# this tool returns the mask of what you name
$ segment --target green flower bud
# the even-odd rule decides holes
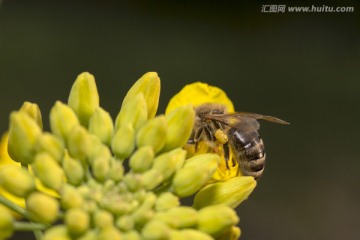
[[[186,151],[180,148],[178,148],[168,152],[164,153],[158,156],[154,159],[154,162],[152,168],[157,170],[161,172],[165,180],[169,178],[177,169],[181,168],[185,160],[186,155]]]
[[[192,227],[196,225],[198,220],[198,214],[194,208],[183,206],[179,206],[181,207],[176,207],[172,208],[165,212],[158,213],[155,217],[155,219],[159,220],[169,225],[170,227],[175,228],[188,228]]]
[[[163,116],[159,116],[150,120],[137,132],[136,139],[137,146],[140,147],[148,145],[153,147],[154,152],[156,153],[160,151],[164,145],[166,141],[166,134],[167,129],[165,117]]]
[[[142,240],[142,239],[140,235],[137,231],[133,230],[134,231],[128,231],[130,232],[123,233],[123,239],[121,240]]]
[[[142,182],[141,175],[137,174],[129,173],[127,174],[126,174],[123,180],[127,187],[131,192],[135,192],[136,191],[142,187]]]
[[[72,109],[68,106],[64,104],[59,101],[57,101],[50,111],[50,127],[52,132],[57,136],[66,141],[68,137],[72,132],[73,127],[77,125],[79,125],[79,121],[76,115]]]
[[[120,217],[116,220],[116,225],[120,230],[125,231],[129,231],[133,229],[135,225],[134,219],[130,216],[129,215],[125,215]]]
[[[186,144],[191,134],[194,125],[195,117],[194,109],[191,105],[188,105],[177,108],[171,112],[167,115],[165,117],[167,121],[168,130],[166,139],[166,143],[162,151],[168,151],[175,148],[182,147]]]
[[[214,237],[218,237],[225,233],[225,232],[230,230],[232,226],[237,224],[240,221],[234,210],[224,205],[213,205],[215,206],[210,206],[202,208],[198,213],[199,217],[198,220],[198,224],[197,228],[201,231],[209,234]]]
[[[101,141],[103,143],[109,146],[110,146],[112,137],[113,137],[114,131],[114,126],[113,121],[109,113],[100,107],[96,109],[94,113],[91,117],[89,121],[89,132],[97,136]]]
[[[175,231],[171,231],[171,233],[170,240],[184,240],[188,239],[205,240],[214,240],[214,238],[213,238],[207,234],[193,229],[183,229],[185,230]]]
[[[0,204],[0,239],[5,239],[10,238],[13,234],[14,229],[13,218],[11,214],[6,207]]]
[[[108,174],[108,178],[116,182],[122,181],[124,173],[124,168],[121,162],[117,160],[113,159],[110,164],[111,165],[110,170]]]
[[[144,146],[135,151],[132,155],[129,161],[129,165],[134,172],[144,172],[150,169],[151,166],[153,162],[154,156],[155,155],[152,147],[150,146]]]
[[[69,183],[75,186],[77,186],[81,184],[84,178],[85,174],[84,169],[80,161],[76,160],[71,158],[69,154],[66,152],[64,156],[62,164],[64,172],[65,172],[66,178]]]
[[[170,235],[170,228],[164,223],[160,221],[152,220],[146,224],[142,230],[142,236],[144,240],[157,240],[168,239]]]
[[[90,134],[89,136],[91,148],[89,150],[87,154],[88,159],[87,159],[89,164],[91,164],[93,160],[97,158],[98,157],[106,157],[111,158],[112,156],[112,155],[109,148],[106,145],[102,144],[100,140],[94,135]]]
[[[10,124],[8,144],[8,152],[11,158],[16,161],[22,163],[26,165],[32,163],[35,152],[35,144],[38,138],[41,134],[41,130],[37,123],[27,114],[23,112],[13,112],[10,116]]]
[[[105,196],[101,201],[100,206],[105,209],[107,210],[116,216],[120,216],[130,212],[133,210],[133,206],[129,202],[124,200],[122,197],[118,196],[114,195],[116,196]],[[138,204],[134,207],[136,208],[138,205]]]
[[[103,182],[106,180],[110,171],[110,159],[106,157],[99,157],[95,159],[94,160],[92,163],[92,168],[93,174],[98,181]]]
[[[115,134],[114,138],[112,140],[111,147],[114,153],[118,158],[123,159],[129,157],[134,150],[135,148],[135,133],[133,127],[129,125],[125,125],[120,127]]]
[[[169,210],[172,208],[178,207],[180,204],[179,198],[171,193],[169,192],[164,192],[158,197],[156,201],[155,206],[156,211],[160,212]]]
[[[59,191],[61,187],[64,182],[64,173],[62,169],[58,164],[56,161],[50,154],[44,152],[36,155],[34,162],[32,165],[32,167],[36,175],[41,181],[43,185],[54,190]]]
[[[125,104],[122,105],[121,109],[116,118],[115,123],[115,129],[119,129],[122,126],[126,125],[130,125],[136,130],[138,130],[147,120],[148,115],[146,102],[143,94],[139,93],[131,99]]]
[[[97,239],[100,240],[122,240],[122,236],[121,234],[116,228],[112,227],[109,227],[101,229]]]
[[[70,240],[72,239],[68,232],[67,228],[63,225],[58,225],[48,229],[45,233],[43,237],[43,240]]]
[[[54,222],[55,222],[58,217],[59,209],[59,205],[57,201],[53,198],[45,194],[38,192],[33,192],[26,200],[26,207],[30,214],[32,220],[42,223],[50,224]]]
[[[98,228],[102,229],[105,228],[112,227],[114,223],[114,219],[112,214],[109,212],[105,210],[100,210],[100,209],[96,211],[95,212],[93,217],[94,223],[94,225]],[[109,239],[111,239],[110,237]]]
[[[87,130],[83,127],[79,125],[78,125],[73,128],[71,133],[68,136],[68,149],[71,156],[73,157],[84,161],[85,159],[91,151],[90,149],[92,148],[91,143],[91,139],[90,135]]]
[[[41,130],[43,129],[42,117],[40,109],[38,105],[34,103],[32,103],[25,101],[27,102],[24,102],[19,111],[22,112],[26,113],[37,123]]]
[[[161,172],[157,169],[151,169],[142,174],[143,184],[143,185],[147,190],[151,190],[156,188],[159,184],[163,182],[164,178]]]
[[[132,216],[134,220],[138,225],[142,225],[149,221],[153,216],[154,214],[153,207],[155,203],[156,199],[156,195],[154,193],[150,192],[145,196],[145,198],[143,202],[140,207],[136,209]]]
[[[81,192],[76,189],[71,185],[65,184],[61,191],[61,197],[60,199],[62,208],[67,209],[74,208],[78,208],[82,206],[84,202],[84,200],[81,194]]]
[[[0,169],[0,186],[1,186],[10,193],[16,196],[23,198],[25,197],[30,193],[35,190],[35,182],[33,178],[29,173],[28,171],[24,169],[19,166],[12,165],[8,165]]]
[[[247,176],[241,176],[228,179],[224,182],[218,182],[210,184],[205,187],[199,191],[196,195],[194,199],[194,208],[199,209],[206,206],[219,204],[223,204],[228,206],[232,208],[236,208],[239,204],[247,198],[256,186],[256,182],[253,177]]]
[[[49,133],[44,133],[38,138],[35,149],[36,149],[36,152],[46,152],[50,154],[56,161],[60,163],[63,157],[64,151],[64,146],[63,142],[54,135],[53,135]]]
[[[90,219],[88,213],[82,209],[78,208],[73,208],[66,212],[64,220],[70,234],[74,236],[79,236],[83,234],[88,230],[89,226]]]
[[[97,235],[96,230],[91,230],[93,231],[88,231],[83,235],[79,238],[76,239],[78,240],[97,240]]]
[[[123,106],[125,105],[139,93],[142,93],[144,96],[147,104],[148,114],[148,119],[149,119],[153,118],[156,114],[156,110],[157,111],[160,93],[160,79],[157,74],[156,72],[148,72],[135,82],[135,83],[130,89],[124,99],[122,105]]]
[[[241,235],[241,231],[239,227],[233,226],[229,229],[231,230],[226,231],[225,233],[221,235],[222,236],[216,239],[220,240],[235,240],[239,239]]]
[[[189,196],[193,194],[199,190],[211,177],[217,168],[220,159],[218,155],[214,154],[200,154],[202,155],[197,155],[185,161],[185,166],[176,173],[173,181],[172,185],[176,194],[181,197]]]
[[[97,87],[95,81],[94,76],[87,72],[84,72],[77,77],[71,89],[70,94],[68,100],[68,104],[74,111],[78,117],[82,125],[86,127],[88,126],[89,120],[95,111],[99,106],[99,97]]]

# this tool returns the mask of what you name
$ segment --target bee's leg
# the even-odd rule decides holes
[[[228,165],[230,155],[230,151],[229,144],[228,142],[224,144],[223,145],[223,149],[225,162],[226,164],[226,168],[229,169],[229,163]]]
[[[194,138],[195,147],[194,145],[195,149],[195,153],[198,149],[199,145],[198,146],[199,140],[200,139],[202,132],[203,134],[204,128],[202,127],[197,131],[195,132],[194,136],[193,140]]]
[[[215,139],[212,129],[211,129],[207,126],[203,127],[205,128],[205,133],[208,141],[214,141]]]

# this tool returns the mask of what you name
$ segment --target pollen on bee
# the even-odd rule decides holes
[[[228,142],[228,137],[224,132],[223,130],[219,129],[217,129],[215,133],[215,138],[222,144],[224,144]]]

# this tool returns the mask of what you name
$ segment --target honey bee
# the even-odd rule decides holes
[[[257,120],[259,119],[281,124],[289,124],[289,123],[278,118],[254,113],[240,112],[228,113],[225,106],[223,105],[211,103],[206,103],[195,108],[195,121],[193,130],[190,138],[187,144],[193,144],[196,152],[198,149],[200,141],[205,141],[209,147],[215,149],[219,146],[222,145],[223,152],[226,163],[226,167],[229,168],[229,161],[238,161],[240,173],[245,176],[253,176],[256,180],[261,177],[265,166],[265,159],[266,155],[263,141],[259,135],[258,132],[260,125]],[[234,157],[230,160],[230,150]]]

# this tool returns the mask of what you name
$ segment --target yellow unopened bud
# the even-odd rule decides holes
[[[217,168],[220,159],[218,155],[214,154],[200,154],[202,155],[197,155],[191,158],[186,160],[185,166],[176,173],[172,185],[176,194],[181,197],[189,196],[193,194],[199,190],[211,177]]]
[[[114,227],[113,227],[109,226],[111,227],[101,229],[98,235],[97,240],[122,240],[122,235],[119,230],[118,230]]]
[[[92,146],[91,145],[91,140],[90,135],[87,130],[83,127],[79,125],[76,125],[72,130],[71,134],[68,135],[68,146],[69,152],[71,156],[84,161],[91,151]]]
[[[143,202],[140,207],[139,207],[133,212],[132,216],[134,220],[137,224],[142,225],[149,221],[153,216],[154,214],[153,207],[155,203],[156,199],[156,195],[151,192],[149,192],[145,197],[144,201]]]
[[[71,89],[68,101],[69,106],[74,110],[79,119],[81,124],[86,127],[88,126],[89,120],[95,111],[99,106],[99,97],[97,88],[94,76],[87,72],[85,72],[78,75]]]
[[[74,236],[79,236],[83,234],[87,231],[89,227],[90,219],[88,213],[82,209],[78,208],[73,208],[66,212],[64,220],[70,234]]]
[[[131,156],[131,157],[129,161],[129,165],[134,172],[143,172],[149,170],[153,162],[154,156],[154,152],[152,147],[150,146],[145,146],[140,148]]]
[[[45,233],[43,237],[43,240],[70,240],[72,239],[68,232],[67,228],[63,225],[58,225],[48,229]]]
[[[139,174],[127,173],[129,174],[126,174],[123,180],[123,181],[126,185],[129,191],[134,192],[142,187],[142,176]]]
[[[161,172],[157,169],[150,169],[142,174],[143,185],[147,190],[151,190],[156,188],[164,179],[164,177]]]
[[[113,121],[109,113],[100,107],[96,109],[94,113],[91,117],[89,121],[89,132],[97,136],[101,141],[103,143],[109,146],[114,133],[114,126]]]
[[[162,151],[167,151],[179,147],[183,147],[187,142],[189,138],[192,131],[194,125],[195,115],[192,105],[187,105],[177,108],[165,116],[167,121],[168,129],[168,133],[166,139],[166,143]]]
[[[192,227],[196,225],[198,220],[198,214],[196,210],[190,207],[182,206],[178,207],[172,208],[165,212],[158,213],[155,217],[155,219],[159,220],[169,225],[170,227],[175,228],[188,228]]]
[[[13,112],[10,116],[10,126],[8,142],[8,152],[11,158],[16,161],[25,164],[31,164],[33,160],[33,157],[35,153],[35,146],[37,139],[41,134],[41,130],[37,123],[27,114],[23,112]]]
[[[122,181],[124,173],[124,168],[121,162],[117,160],[113,159],[112,159],[111,163],[111,167],[110,170],[108,174],[109,179],[111,179],[116,182]]]
[[[246,200],[255,187],[256,186],[256,182],[253,177],[247,176],[241,176],[229,179],[224,182],[218,182],[210,184],[205,187],[199,191],[196,195],[194,199],[194,207],[198,209],[206,206],[219,204],[223,204],[228,206],[232,208],[236,208],[242,201]]]
[[[0,239],[6,239],[11,237],[13,233],[14,229],[13,218],[7,208],[0,204]]]
[[[75,125],[79,125],[79,121],[76,115],[72,109],[68,106],[64,104],[59,101],[57,101],[50,111],[50,127],[52,132],[63,140],[66,141],[68,137],[72,132],[72,130]]]
[[[116,226],[121,230],[126,232],[132,230],[134,227],[135,223],[132,217],[128,215],[126,215],[119,217],[116,221]]]
[[[97,210],[94,214],[93,218],[95,226],[101,229],[113,226],[114,222],[113,215],[109,212],[105,210]]]
[[[54,135],[53,135],[49,133],[44,133],[39,137],[35,148],[37,153],[38,152],[46,152],[50,154],[57,162],[61,162],[64,152],[64,145],[62,141]]]
[[[78,240],[97,240],[97,234],[96,230],[90,230],[88,231],[83,235],[80,237],[76,239]]]
[[[56,161],[50,154],[44,152],[36,155],[34,162],[32,165],[32,167],[36,175],[41,181],[44,186],[53,189],[57,191],[59,191],[61,187],[64,182],[64,173],[62,169],[58,164]]]
[[[164,116],[159,116],[150,120],[142,127],[140,129],[137,133],[136,138],[136,142],[138,147],[147,146],[147,145],[152,146],[155,153],[159,152],[163,147],[166,141],[167,128],[166,121]]]
[[[207,234],[193,229],[187,229],[178,231],[175,230],[171,232],[170,240],[187,240],[191,239],[202,240],[214,240],[214,238],[213,238]]]
[[[224,205],[215,205],[213,206],[209,206],[201,209],[198,213],[199,217],[198,220],[198,224],[197,228],[201,231],[209,234],[214,237],[218,237],[225,233],[225,232],[230,230],[232,226],[237,224],[240,221],[234,210]]]
[[[168,152],[164,153],[158,156],[154,159],[154,162],[152,168],[157,170],[161,172],[165,180],[172,176],[173,173],[182,166],[185,160],[186,155],[186,151],[180,148],[178,148]]]
[[[27,170],[24,169],[19,166],[13,165],[9,165],[0,169],[0,186],[1,186],[10,193],[14,195],[22,198],[26,196],[30,193],[35,190],[35,182],[34,180]]]
[[[120,126],[129,125],[129,124],[136,130],[138,130],[146,121],[148,117],[147,108],[146,102],[143,94],[139,93],[131,99],[130,99],[126,102],[127,103],[122,105],[121,109],[116,118],[115,123],[115,129],[119,129]]]
[[[135,132],[132,126],[130,125],[126,125],[120,127],[115,134],[114,138],[112,140],[111,147],[114,153],[118,158],[123,159],[129,157],[134,150],[135,148]]]
[[[88,153],[87,154],[88,160],[87,158],[89,164],[93,163],[91,162],[98,157],[112,157],[112,155],[109,148],[100,141],[95,135],[89,134],[91,148],[90,148]]]
[[[106,157],[99,157],[95,159],[94,159],[92,163],[92,170],[95,177],[98,181],[102,182],[106,180],[108,176],[108,174],[110,170],[110,159]]]
[[[71,184],[75,186],[77,186],[81,184],[84,178],[85,174],[84,168],[79,160],[76,160],[70,157],[70,155],[66,152],[63,159],[62,163],[63,169],[65,173],[67,181]]]
[[[137,231],[133,230],[134,231],[128,231],[130,232],[123,233],[123,240],[142,240],[141,236],[140,235]]]
[[[155,240],[168,239],[170,235],[170,228],[164,223],[160,221],[154,220],[152,220],[146,224],[142,230],[142,236],[144,240]]]
[[[38,192],[33,192],[26,200],[26,207],[30,214],[31,219],[38,222],[43,223],[50,224],[54,222],[58,218],[59,206],[58,201],[53,198],[45,194]]]
[[[216,239],[223,240],[237,240],[239,239],[241,235],[241,231],[239,227],[233,226],[228,231],[221,235],[222,236]]]
[[[37,104],[28,102],[26,102],[28,101],[24,102],[19,111],[22,112],[27,113],[31,118],[35,120],[35,121],[41,129],[43,129],[42,118],[41,112],[39,107]]]
[[[155,208],[158,212],[165,211],[166,211],[172,208],[177,207],[180,205],[180,202],[178,197],[169,192],[164,192],[158,197],[156,201]]]
[[[153,118],[156,114],[157,109],[158,107],[160,92],[160,78],[159,78],[157,73],[155,72],[149,72],[145,74],[139,79],[138,79],[128,92],[123,101],[122,106],[124,105],[133,98],[139,93],[143,94],[145,98],[148,110],[148,119]]]
[[[60,202],[61,200],[61,205],[64,209],[77,208],[81,207],[83,204],[84,200],[80,192],[71,185],[67,185],[69,184],[65,185],[64,186],[61,191],[61,195]]]

